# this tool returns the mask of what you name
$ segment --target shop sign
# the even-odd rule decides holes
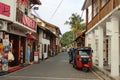
[[[0,2],[0,14],[4,15],[8,17],[10,16],[10,6]]]
[[[30,28],[35,30],[35,21],[28,17],[27,15],[23,14],[22,21],[22,23]]]
[[[38,62],[38,58],[39,54],[38,52],[34,52],[34,62]]]

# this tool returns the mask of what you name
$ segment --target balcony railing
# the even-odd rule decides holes
[[[114,8],[120,4],[120,0],[114,0]]]
[[[99,14],[98,14],[88,23],[87,27],[87,31],[88,30],[94,26],[92,25],[95,25],[99,20]]]
[[[120,5],[120,1],[118,0],[110,0],[99,12],[87,25],[87,30],[89,30],[91,28],[102,19],[115,8],[116,8],[116,6]]]
[[[16,21],[34,30],[35,30],[36,22],[29,17],[30,16],[25,15],[22,11],[17,8],[16,15]]]

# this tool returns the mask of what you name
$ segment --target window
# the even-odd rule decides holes
[[[79,55],[84,56],[88,56],[89,52],[85,51],[79,51]]]
[[[102,0],[102,7],[104,7],[107,3],[109,0]]]
[[[95,17],[98,12],[98,3],[97,0],[94,4],[94,15]]]
[[[46,33],[43,33],[43,38],[46,38]]]

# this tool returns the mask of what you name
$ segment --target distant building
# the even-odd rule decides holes
[[[75,47],[81,47],[85,46],[85,31],[86,33],[85,29],[84,32],[83,30],[81,34],[79,34],[79,35],[74,41]]]
[[[39,18],[34,15],[35,18],[37,23],[37,33],[38,37],[37,35],[38,39],[38,46],[39,58],[41,59],[45,59],[52,56],[52,51],[54,48],[54,55],[55,55],[59,53],[60,45],[61,47],[60,42],[60,33],[61,35],[60,29],[56,26],[45,21],[40,18]]]

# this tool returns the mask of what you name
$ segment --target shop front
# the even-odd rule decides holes
[[[24,29],[20,29],[15,26],[14,25],[13,23],[12,25],[8,25],[7,31],[5,32],[8,36],[9,34],[9,41],[11,45],[11,49],[10,50],[13,55],[14,59],[14,60],[11,61],[7,60],[9,61],[8,66],[9,66],[9,70],[10,72],[13,68],[17,68],[15,69],[20,68],[21,68],[21,66],[25,64],[25,58],[26,54],[25,56],[26,48],[26,44],[25,46],[26,42],[26,35]],[[9,56],[8,57],[9,59]]]
[[[22,64],[26,63],[25,62],[25,52],[26,44],[25,46],[26,42],[25,43],[26,39],[26,38],[22,36],[11,34],[9,35],[10,41],[12,44],[12,48],[11,46],[12,50],[11,48],[12,53],[14,56],[14,61],[10,62],[9,66],[12,66],[10,67],[15,66]]]
[[[3,29],[1,29],[0,34],[0,71],[13,71],[13,69],[14,67],[14,70],[20,68],[22,68],[21,64],[24,64],[25,62],[25,54],[26,44],[25,46],[26,42],[26,34],[25,36],[24,31],[21,30],[23,29],[19,29],[14,26],[12,25],[14,24],[7,24],[9,23],[4,21],[2,22],[6,24],[2,25],[2,28],[5,28]]]
[[[36,44],[37,44],[36,41],[36,37],[35,36],[31,34],[27,34],[27,38],[26,36],[27,40],[27,43],[26,41],[27,45],[25,46],[27,46],[26,51],[26,64],[32,64],[34,61],[34,52],[37,51]]]

